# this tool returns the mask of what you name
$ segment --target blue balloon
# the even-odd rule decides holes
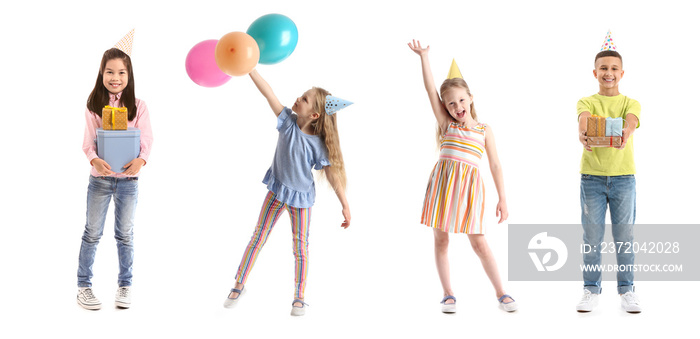
[[[249,27],[246,33],[255,39],[258,45],[260,52],[259,64],[274,64],[282,61],[291,55],[296,47],[298,40],[298,31],[296,26],[290,18],[280,14],[267,14],[254,21]]]

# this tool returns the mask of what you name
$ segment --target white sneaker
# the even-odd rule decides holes
[[[576,309],[579,312],[589,312],[593,310],[598,304],[599,300],[598,301],[599,294],[595,294],[584,288],[584,294],[579,303],[577,304]]]
[[[129,286],[125,286],[123,287],[119,287],[116,293],[115,299],[115,303],[116,307],[123,308],[129,308],[131,303],[130,291],[130,287]]]
[[[77,296],[77,303],[82,307],[89,310],[99,310],[101,307],[101,303],[94,295],[90,287],[80,287]]]
[[[622,295],[621,296],[621,305],[624,310],[629,313],[641,313],[641,306],[639,305],[639,301],[637,297],[634,292],[630,291]]]

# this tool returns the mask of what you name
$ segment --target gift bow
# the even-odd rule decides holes
[[[113,129],[115,125],[115,121],[114,114],[115,110],[119,112],[127,112],[127,108],[125,107],[118,108],[109,106],[106,106],[104,107],[111,110],[111,121],[112,127]]]

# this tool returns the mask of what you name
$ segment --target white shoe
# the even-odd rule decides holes
[[[306,306],[308,306],[309,305],[299,299],[295,299],[293,302],[291,314],[293,316],[303,316],[305,313]],[[298,302],[302,304],[302,306],[301,307],[297,306],[293,306],[295,305],[293,304]]]
[[[77,303],[82,307],[89,310],[99,310],[101,307],[101,302],[94,295],[90,287],[80,287],[77,296]]]
[[[509,312],[513,312],[517,310],[518,306],[514,299],[510,296],[506,294],[505,294],[498,299],[499,303],[499,308],[500,308],[505,311]],[[509,302],[504,302],[505,298],[509,298],[513,301]]]
[[[641,306],[639,305],[639,301],[635,293],[630,291],[622,295],[621,296],[621,305],[624,310],[629,313],[641,313]]]
[[[598,301],[599,294],[595,294],[584,288],[584,294],[582,298],[578,304],[577,303],[576,310],[579,312],[589,312],[593,310],[598,304],[599,300]]]
[[[441,311],[444,313],[456,313],[456,298],[451,295],[447,295],[449,296],[445,296],[441,302],[442,308],[441,306]],[[451,303],[447,303],[446,301],[450,299],[451,299],[455,302]]]
[[[240,298],[245,292],[246,291],[244,287],[240,289],[232,288],[229,294],[234,293],[234,292],[239,294],[235,298],[231,298],[227,296],[227,298],[224,303],[224,307],[227,308],[233,308],[237,303]]]
[[[122,286],[124,287],[119,287],[116,293],[115,299],[115,303],[116,307],[123,308],[129,308],[131,303],[130,291],[130,287],[128,286]]]

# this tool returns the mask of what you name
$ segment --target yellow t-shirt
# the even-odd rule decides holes
[[[615,176],[635,174],[634,149],[633,144],[634,134],[628,140],[624,149],[620,150],[612,147],[593,147],[591,152],[584,150],[581,160],[581,173],[586,174],[604,176]],[[626,120],[627,114],[634,114],[639,122],[641,108],[640,104],[635,100],[622,95],[612,96],[603,96],[595,93],[593,96],[583,98],[578,101],[577,106],[577,114],[587,111],[594,115],[615,118],[621,117]]]

